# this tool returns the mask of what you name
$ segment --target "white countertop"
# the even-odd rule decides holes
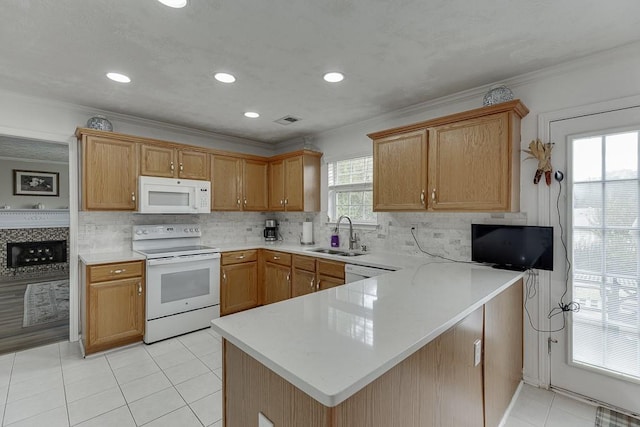
[[[338,405],[388,370],[451,327],[522,277],[522,273],[495,269],[469,264],[459,264],[430,261],[419,266],[333,288],[212,320],[213,328],[227,340],[324,405],[330,407]]]
[[[83,253],[79,254],[79,258],[84,264],[89,265],[102,264],[106,263],[123,262],[141,260],[146,260],[145,256],[130,250],[125,251],[102,253]]]

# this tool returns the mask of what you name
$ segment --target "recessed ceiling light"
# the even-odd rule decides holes
[[[131,79],[127,76],[120,73],[110,72],[106,74],[107,77],[112,80],[121,83],[127,83],[131,82]]]
[[[323,77],[325,81],[333,83],[339,82],[343,80],[345,76],[341,73],[337,72],[328,72]]]
[[[161,3],[167,6],[174,8],[182,8],[186,6],[187,4],[187,0],[157,0]]]
[[[256,112],[253,112],[249,111],[244,113],[244,116],[248,118],[256,118],[260,117],[260,114]]]
[[[225,83],[232,83],[236,81],[236,78],[232,75],[227,73],[219,72],[214,75],[214,78],[219,81]]]

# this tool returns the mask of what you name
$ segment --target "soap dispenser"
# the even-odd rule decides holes
[[[338,231],[337,226],[335,229],[334,227],[331,237],[331,242],[330,240],[331,247],[339,247],[340,245]]]

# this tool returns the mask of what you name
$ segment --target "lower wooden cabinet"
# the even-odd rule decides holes
[[[292,282],[291,297],[295,297],[308,294],[317,290],[316,273],[316,258],[298,255],[293,255],[292,270],[293,277]]]
[[[270,262],[265,262],[264,273],[264,304],[269,304],[288,299],[291,297],[291,267]]]
[[[83,319],[83,326],[82,331],[85,354],[89,354],[140,341],[143,339],[145,322],[145,293],[144,264],[142,260],[137,262],[103,264],[86,266],[83,272],[83,283],[82,289],[84,294]]]
[[[258,265],[256,261],[225,266],[221,267],[221,306],[220,311],[221,315],[225,315],[252,308],[258,306]]]
[[[345,263],[341,262],[322,259],[318,259],[317,264],[317,289],[322,290],[345,284]]]

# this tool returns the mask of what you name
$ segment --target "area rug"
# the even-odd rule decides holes
[[[69,318],[69,280],[58,280],[47,282],[28,284],[24,296],[24,306],[23,327],[28,327],[40,324],[53,322]]]
[[[596,414],[595,427],[640,427],[640,419],[635,418],[628,415],[617,412],[601,406],[597,408]]]

